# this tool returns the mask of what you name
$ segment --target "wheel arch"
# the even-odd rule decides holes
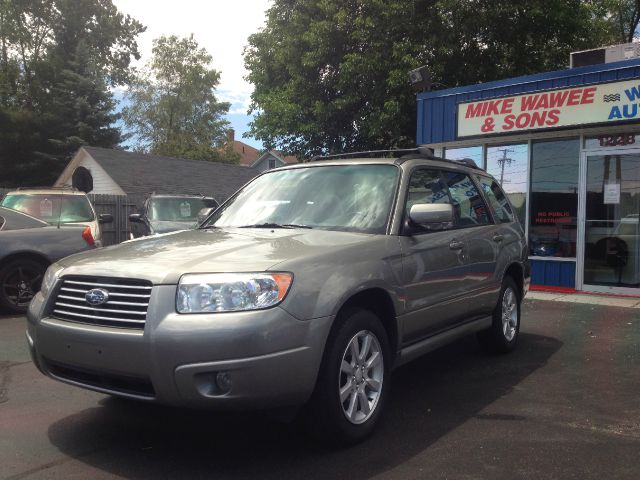
[[[4,267],[4,266],[12,261],[19,259],[27,259],[41,263],[43,266],[47,267],[53,262],[44,255],[40,253],[31,251],[21,251],[12,253],[4,257],[0,258],[0,268]]]
[[[524,268],[520,263],[514,262],[509,265],[506,269],[503,275],[503,280],[506,276],[513,278],[516,284],[518,291],[519,299],[522,300],[524,293]]]
[[[391,296],[385,289],[378,287],[371,287],[353,294],[340,306],[336,315],[336,321],[340,321],[343,315],[349,310],[355,308],[360,308],[368,310],[377,315],[380,319],[386,332],[392,352],[392,356],[395,356],[398,350],[400,334],[396,314],[396,310]]]

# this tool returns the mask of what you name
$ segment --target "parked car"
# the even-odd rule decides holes
[[[525,235],[504,192],[493,178],[473,165],[438,159],[421,149],[389,153],[393,158],[330,158],[264,172],[223,203],[198,229],[136,240],[89,255],[80,254],[52,265],[28,312],[28,340],[35,364],[45,375],[74,385],[114,395],[169,405],[226,409],[302,408],[302,419],[314,433],[335,442],[354,443],[372,433],[389,397],[389,378],[394,368],[453,340],[476,332],[481,343],[498,352],[509,352],[516,347],[520,325],[520,304],[528,288],[530,275]]]
[[[68,255],[92,248],[89,227],[57,227],[25,214],[0,206],[0,305],[15,312],[25,312],[29,303],[40,287],[45,271],[50,264]]]
[[[217,208],[218,204],[215,199],[209,197],[189,195],[165,195],[153,194],[146,200],[141,213],[129,214],[129,221],[138,224],[137,232],[132,232],[132,238],[143,236],[165,233],[197,227],[199,213],[209,213],[213,209]]]
[[[1,206],[19,211],[44,221],[52,225],[74,225],[90,227],[91,235],[96,246],[102,246],[102,235],[101,224],[113,222],[113,217],[109,214],[97,215],[86,194],[73,188],[42,188],[20,189],[7,193],[0,203]]]

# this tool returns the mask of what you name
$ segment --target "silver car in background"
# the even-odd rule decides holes
[[[96,214],[94,207],[85,193],[70,187],[50,188],[22,188],[7,193],[1,201],[0,206],[13,209],[39,219],[51,225],[85,226],[89,228],[85,238],[97,247],[103,246],[102,235],[102,224],[113,222],[112,214]]]
[[[15,312],[25,312],[29,303],[40,287],[45,271],[50,264],[66,256],[92,248],[86,239],[85,227],[73,226],[57,227],[23,213],[0,207],[0,306]]]
[[[529,286],[529,269],[525,236],[503,191],[492,177],[472,165],[433,158],[426,150],[392,151],[381,158],[328,158],[268,171],[250,182],[208,217],[199,229],[144,238],[99,251],[72,256],[52,265],[29,309],[27,338],[34,362],[44,374],[70,384],[118,396],[178,406],[227,409],[297,408],[310,431],[332,442],[349,443],[361,440],[374,430],[390,393],[388,380],[394,368],[457,338],[476,332],[481,343],[494,351],[509,352],[516,346],[520,324],[520,304]]]

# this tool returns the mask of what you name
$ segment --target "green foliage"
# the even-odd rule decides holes
[[[254,85],[251,110],[255,115],[250,134],[263,141],[268,148],[277,148],[301,157],[325,153],[415,145],[416,114],[415,95],[407,81],[408,70],[424,65],[429,66],[436,88],[470,84],[565,67],[570,51],[598,46],[611,40],[610,19],[596,1],[562,0],[275,0],[263,30],[251,36],[245,54],[248,78]]]
[[[610,26],[612,32],[615,39],[614,43],[627,43],[632,41],[636,35],[636,31],[640,20],[640,0],[601,0],[598,2],[600,9],[605,10]]]
[[[142,73],[135,81],[127,96],[129,104],[123,111],[123,118],[138,142],[137,148],[143,151],[161,155],[194,159],[238,163],[240,156],[223,147],[229,123],[222,117],[229,111],[230,103],[217,101],[215,90],[219,82],[220,73],[209,67],[212,59],[205,49],[199,47],[193,36],[188,38],[164,37],[154,40],[153,57]]]
[[[135,37],[144,30],[140,23],[118,12],[110,0],[0,0],[0,151],[0,185],[50,184],[55,180],[78,147],[87,144],[109,148],[117,146],[121,139],[119,130],[112,125],[119,118],[113,114],[114,102],[108,86],[126,85],[130,78],[130,59],[139,57]]]

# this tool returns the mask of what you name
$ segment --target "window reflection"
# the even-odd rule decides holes
[[[492,146],[487,149],[487,172],[494,176],[498,181],[507,195],[515,210],[516,214],[524,229],[526,214],[526,197],[528,181],[527,168],[528,144],[511,144],[513,145]]]
[[[530,206],[530,227],[529,232],[530,254],[536,256],[575,257],[576,253],[578,195],[578,178],[580,151],[580,138],[535,142],[532,146],[532,160]]]
[[[483,153],[482,146],[471,146],[473,147],[451,148],[446,148],[444,154],[445,158],[451,160],[461,160],[467,158],[472,160],[480,167],[484,167]]]

